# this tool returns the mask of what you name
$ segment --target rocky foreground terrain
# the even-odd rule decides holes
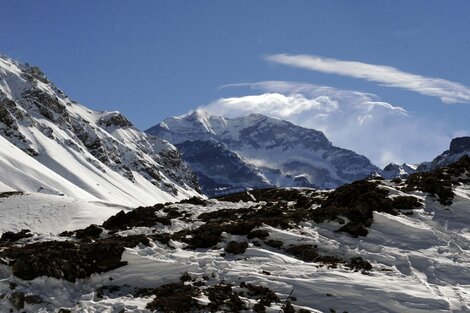
[[[101,224],[55,234],[28,231],[4,232],[0,240],[0,312],[292,312],[469,312],[470,305],[470,158],[464,157],[458,163],[430,172],[412,174],[408,179],[380,180],[362,180],[345,185],[333,191],[293,188],[253,190],[214,199],[193,198],[176,203],[166,203],[117,213]],[[2,193],[0,200],[25,197],[20,193]]]

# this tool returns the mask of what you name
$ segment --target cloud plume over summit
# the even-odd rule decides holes
[[[424,118],[414,116],[401,107],[383,101],[377,96],[373,94],[316,85],[283,81],[265,81],[256,83],[227,85],[222,87],[250,87],[255,94],[239,97],[222,98],[200,108],[212,114],[230,117],[234,117],[252,113],[258,113],[287,120],[302,126],[323,131],[332,142],[336,145],[350,149],[367,156],[377,165],[382,166],[390,162],[416,162],[428,159],[430,155],[437,155],[447,146],[452,136],[444,132],[445,127],[436,123],[431,123]]]

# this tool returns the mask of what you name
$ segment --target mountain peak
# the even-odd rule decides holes
[[[332,188],[353,180],[366,177],[372,172],[381,171],[365,157],[348,150],[335,147],[321,131],[301,127],[287,121],[255,113],[243,116],[232,118],[211,115],[206,112],[198,110],[186,115],[168,118],[147,130],[148,133],[161,137],[176,145],[182,152],[183,159],[191,165],[201,181],[205,182],[209,185],[224,188],[225,191],[243,188],[264,188],[268,186],[301,186]],[[199,149],[203,144],[211,153]],[[215,195],[218,190],[211,190],[206,194]],[[204,142],[214,142],[218,145],[210,144]]]
[[[470,137],[466,136],[464,137],[457,137],[451,140],[449,151],[452,153],[460,153],[466,151],[470,151]]]

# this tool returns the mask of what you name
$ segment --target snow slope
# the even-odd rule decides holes
[[[102,202],[71,198],[66,196],[60,196],[47,194],[31,193],[25,194],[18,194],[5,197],[0,197],[0,234],[9,231],[17,232],[23,229],[28,229],[34,232],[46,234],[57,234],[64,231],[86,227],[91,224],[100,224],[108,218],[123,209],[130,210],[130,208],[122,207]]]
[[[139,131],[123,116],[118,112],[99,112],[91,110],[71,100],[51,83],[37,67],[21,64],[6,57],[0,57],[0,148],[0,160],[3,169],[10,174],[0,178],[1,188],[11,188],[23,191],[62,194],[72,197],[89,200],[99,200],[128,206],[149,205],[158,202],[174,201],[198,194],[198,187],[195,177],[182,161],[174,146],[162,140]]]
[[[210,248],[191,248],[177,236],[166,244],[154,239],[147,245],[140,244],[126,249],[121,258],[128,265],[72,283],[48,277],[40,277],[26,281],[11,275],[11,269],[6,266],[0,267],[0,295],[0,309],[7,311],[13,306],[9,300],[14,292],[35,295],[47,300],[39,304],[25,304],[24,312],[54,312],[61,307],[77,312],[152,312],[146,307],[156,296],[139,296],[134,291],[144,288],[157,288],[169,283],[177,283],[186,271],[194,282],[188,281],[184,284],[203,291],[195,300],[206,305],[212,301],[204,291],[217,284],[231,284],[236,291],[244,291],[240,298],[251,312],[258,301],[241,287],[241,283],[266,287],[275,292],[281,301],[265,307],[266,312],[282,312],[282,304],[288,298],[296,311],[315,312],[470,312],[470,187],[465,184],[455,185],[453,203],[448,206],[441,205],[434,197],[420,191],[403,192],[401,184],[388,181],[378,182],[379,188],[389,191],[388,198],[407,196],[416,197],[423,205],[405,214],[373,213],[373,222],[367,235],[356,238],[336,230],[343,225],[334,221],[318,223],[306,218],[287,227],[262,225],[254,229],[269,234],[264,239],[234,234],[229,229],[221,234],[221,241]],[[167,234],[174,235],[183,230],[194,230],[212,219],[203,219],[204,214],[222,212],[220,216],[230,216],[264,209],[289,211],[299,209],[306,204],[297,203],[302,196],[292,197],[296,190],[308,197],[328,197],[329,193],[298,189],[278,192],[292,200],[284,201],[275,198],[248,193],[250,200],[227,202],[213,199],[200,204],[182,203],[165,205],[165,209],[156,209],[155,214],[162,217],[173,212],[170,226],[159,223],[152,227],[133,227],[117,232],[120,236]],[[354,271],[341,262],[332,267],[319,261],[306,261],[288,252],[288,247],[315,246],[319,253],[347,260],[359,256],[371,263],[373,269]],[[246,251],[239,254],[228,253],[226,249],[231,241],[248,243]],[[102,293],[100,288],[107,285],[117,286],[107,290],[115,290]],[[25,241],[41,241],[41,234]],[[275,242],[280,242],[281,248],[276,248]],[[313,210],[320,204],[313,204]],[[223,312],[233,312],[227,308]]]

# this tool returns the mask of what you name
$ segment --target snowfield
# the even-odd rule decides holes
[[[121,209],[130,210],[130,208],[102,202],[82,200],[65,196],[59,196],[46,194],[32,193],[18,194],[6,197],[0,197],[0,234],[9,231],[17,232],[23,229],[28,229],[34,232],[43,233],[51,233],[56,234],[63,231],[81,228],[83,228],[91,224],[100,224],[112,215],[117,214]]]
[[[246,289],[247,284],[269,288],[280,298],[264,308],[266,312],[289,312],[285,300],[297,312],[470,312],[470,189],[464,185],[456,187],[452,206],[445,206],[422,191],[403,192],[392,182],[383,182],[378,188],[389,191],[389,198],[415,196],[423,205],[412,210],[412,214],[402,211],[396,215],[373,211],[373,221],[366,236],[355,237],[336,230],[344,225],[336,221],[317,223],[307,218],[286,227],[270,225],[271,221],[256,227],[247,235],[237,234],[229,228],[221,233],[217,243],[208,248],[194,238],[201,235],[195,231],[221,216],[232,218],[241,212],[259,212],[279,209],[292,211],[301,204],[295,200],[279,201],[259,193],[246,195],[252,200],[210,200],[199,203],[182,203],[161,205],[153,214],[158,218],[172,217],[169,223],[162,221],[152,226],[141,226],[144,220],[124,226],[115,221],[103,223],[105,230],[95,240],[112,236],[147,236],[149,243],[125,248],[121,258],[127,265],[72,282],[44,276],[25,281],[13,275],[11,267],[4,265],[0,268],[0,308],[2,312],[14,308],[13,294],[36,295],[42,303],[25,303],[22,312],[56,312],[60,307],[74,312],[152,312],[148,305],[159,297],[154,295],[139,296],[137,290],[162,287],[166,284],[179,282],[185,272],[191,278],[182,284],[203,291],[192,300],[204,307],[214,301],[209,292],[211,286],[231,285],[233,290],[244,293],[239,296],[246,312],[252,311],[260,300]],[[2,219],[1,229],[31,227],[37,232],[33,237],[22,239],[18,243],[68,239],[51,234],[44,237],[37,230],[54,231],[54,226],[58,221],[72,229],[87,219],[79,214],[71,218],[68,214],[81,205],[68,198],[56,202],[41,195],[25,195],[2,199],[1,207],[14,205],[26,207],[28,201],[49,203],[36,211],[34,217],[38,222],[29,225],[22,221],[21,210],[12,209],[9,219]],[[308,261],[305,255],[297,254],[290,248],[313,246],[320,255],[334,256],[346,262]],[[347,259],[360,257],[372,264],[372,269],[354,269],[348,266]],[[228,252],[228,244],[233,241],[247,243],[246,250],[238,254]],[[287,189],[303,194],[307,197],[318,197],[311,190]],[[253,231],[267,232],[267,237],[252,237]],[[171,238],[165,243],[155,234],[169,234]],[[217,310],[231,312],[232,308],[228,305]],[[65,205],[63,214],[56,213],[60,205]],[[318,204],[310,204],[314,212]],[[128,216],[126,222],[137,221]],[[163,307],[159,312],[170,312]],[[110,289],[102,286],[119,286]],[[324,198],[330,193],[321,193]],[[200,311],[211,311],[207,308]]]

